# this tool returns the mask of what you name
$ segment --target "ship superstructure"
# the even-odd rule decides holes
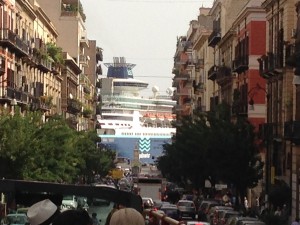
[[[97,120],[101,128],[97,130],[101,138],[103,144],[110,145],[111,148],[115,149],[120,157],[124,157],[133,158],[133,149],[138,143],[143,161],[152,161],[157,157],[162,154],[162,144],[169,141],[176,130],[172,126],[172,122],[175,118],[172,110],[176,102],[171,99],[172,90],[169,90],[168,95],[163,96],[158,94],[159,90],[155,85],[152,89],[154,95],[150,97],[144,97],[140,95],[141,91],[148,88],[148,83],[134,78],[132,71],[136,64],[126,63],[125,57],[114,57],[113,62],[104,64],[108,68],[107,73],[107,77],[101,79],[102,86],[101,91],[102,102],[101,111],[101,117]]]

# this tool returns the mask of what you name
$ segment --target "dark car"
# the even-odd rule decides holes
[[[219,205],[211,207],[208,213],[207,214],[207,221],[211,223],[212,224],[216,224],[219,217],[219,214],[223,211],[229,210],[233,210],[233,207],[229,206],[222,206]]]
[[[176,205],[172,204],[168,204],[170,205],[165,205],[161,206],[160,210],[163,211],[165,215],[173,219],[178,220],[180,219],[179,215],[179,211]]]
[[[180,218],[187,217],[192,217],[190,218],[195,219],[196,213],[196,208],[194,202],[189,200],[179,200],[177,204],[177,207],[179,211],[179,216]]]
[[[229,218],[234,216],[237,217],[241,216],[241,213],[237,211],[231,210],[223,210],[225,211],[221,211],[219,214],[218,221],[217,220],[217,225],[224,225],[228,222],[227,221]]]
[[[207,200],[202,200],[200,204],[197,212],[198,216],[198,221],[207,221],[207,216],[209,211],[211,207],[219,205],[221,205],[221,204],[218,200],[212,199],[205,199]]]

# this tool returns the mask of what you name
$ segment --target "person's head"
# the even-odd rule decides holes
[[[34,204],[28,209],[27,214],[28,220],[31,225],[48,225],[52,223],[53,219],[59,214],[59,210],[57,206],[50,200],[49,199],[45,199]]]
[[[64,211],[54,219],[52,225],[92,225],[93,223],[87,211],[83,210],[71,209],[70,210],[66,210]]]
[[[113,214],[110,220],[110,221],[109,225],[145,225],[145,221],[144,218],[141,213],[136,210],[132,208],[123,208],[121,209],[120,209],[114,213]]]

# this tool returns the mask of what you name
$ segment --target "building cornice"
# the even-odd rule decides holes
[[[36,20],[36,15],[34,9],[30,3],[26,0],[16,0],[16,1],[28,15],[28,16],[34,20],[35,18]]]
[[[266,13],[264,9],[260,7],[248,7],[250,8],[245,8],[238,16],[237,18],[233,23],[232,27],[236,27],[243,22],[244,22],[244,19],[248,17],[251,14],[256,13],[260,13],[264,14]]]

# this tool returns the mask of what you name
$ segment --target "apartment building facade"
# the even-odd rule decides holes
[[[1,17],[1,32],[0,43],[2,63],[0,97],[2,110],[8,110],[12,112],[17,107],[21,113],[31,110],[39,110],[43,112],[44,118],[54,112],[52,106],[59,103],[60,97],[61,79],[53,74],[52,67],[53,60],[47,54],[47,47],[45,43],[50,42],[55,43],[58,35],[57,31],[42,9],[34,2],[15,0],[17,1],[2,1],[0,5]]]
[[[85,16],[80,1],[66,1],[17,0],[13,1],[0,1],[0,25],[1,29],[0,46],[1,67],[0,72],[0,101],[1,111],[8,111],[14,114],[16,109],[21,113],[28,111],[42,111],[44,120],[56,114],[64,116],[72,127],[77,130],[95,129],[95,110],[98,99],[96,85],[96,74],[102,73],[101,66],[98,62],[103,60],[102,50],[96,46],[96,41],[87,40],[87,32],[84,24]]]
[[[203,78],[205,87],[196,98],[192,98],[192,105],[205,105],[210,107],[199,107],[197,111],[213,111],[215,106],[223,102],[230,106],[233,120],[238,116],[247,118],[254,126],[259,136],[260,152],[265,164],[264,178],[261,182],[259,187],[251,191],[252,197],[261,196],[267,201],[271,190],[275,185],[283,182],[291,188],[292,200],[291,206],[292,218],[299,215],[299,190],[299,165],[300,160],[299,156],[300,133],[299,116],[300,112],[299,101],[299,90],[300,78],[299,73],[300,25],[299,21],[300,5],[299,1],[269,0],[248,0],[242,1],[216,0],[207,15],[213,22],[212,28],[205,27],[203,21],[191,24],[187,37],[193,44],[192,54],[203,60],[202,66],[198,70],[195,61],[196,76],[191,78],[196,85]]]

